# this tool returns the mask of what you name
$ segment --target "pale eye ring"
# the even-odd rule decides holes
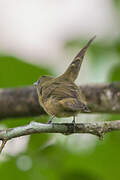
[[[35,82],[34,81],[33,85],[36,86],[40,83],[40,80],[39,80]]]

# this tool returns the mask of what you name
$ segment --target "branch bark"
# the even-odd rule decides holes
[[[38,133],[61,133],[67,135],[74,133],[89,133],[98,136],[101,140],[103,136],[103,135],[108,132],[116,130],[120,130],[120,120],[116,120],[117,121],[94,122],[90,123],[79,123],[75,125],[72,123],[60,123],[44,124],[37,122],[33,122],[35,121],[30,122],[30,124],[23,126],[12,128],[11,128],[4,130],[0,130],[0,141],[1,139],[4,143],[5,142],[13,138],[19,137],[21,136],[33,134]]]
[[[17,88],[0,89],[0,119],[6,118],[23,117],[39,116],[40,115],[46,114],[42,107],[39,104],[36,89],[32,86],[27,86],[29,87]],[[120,81],[115,83],[97,84],[80,86],[81,89],[86,98],[87,103],[92,114],[93,113],[120,113]]]

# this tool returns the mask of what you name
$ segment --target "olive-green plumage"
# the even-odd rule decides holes
[[[39,99],[40,104],[49,115],[52,115],[52,117],[68,117],[72,116],[75,117],[78,113],[83,112],[89,112],[89,110],[86,104],[85,99],[79,88],[74,82],[76,79],[79,73],[82,62],[86,51],[88,47],[91,43],[95,37],[93,37],[87,44],[77,55],[69,66],[67,70],[60,76],[56,78],[47,76],[41,76],[39,80],[38,80],[36,84],[37,86],[37,91]]]

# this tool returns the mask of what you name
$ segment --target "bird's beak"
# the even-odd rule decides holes
[[[36,87],[38,85],[38,81],[37,81],[32,84]]]

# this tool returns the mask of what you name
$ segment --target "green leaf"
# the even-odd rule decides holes
[[[30,85],[34,83],[41,75],[51,75],[52,73],[48,68],[35,66],[35,65],[27,63],[17,58],[8,56],[0,56],[0,87],[16,87],[24,85]]]

